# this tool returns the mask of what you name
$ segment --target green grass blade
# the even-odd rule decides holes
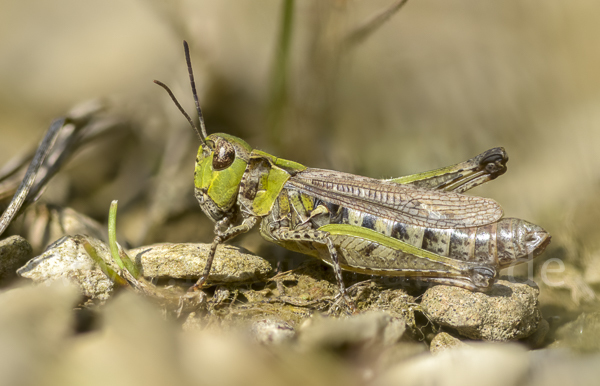
[[[109,214],[108,229],[109,245],[112,257],[121,269],[126,269],[133,276],[137,279],[141,275],[137,267],[129,257],[123,250],[119,250],[118,244],[116,240],[116,220],[118,201],[114,199],[111,203]]]
[[[128,284],[126,280],[121,277],[120,275],[107,265],[105,261],[100,257],[98,255],[94,247],[90,243],[89,241],[85,240],[83,243],[84,248],[88,254],[100,268],[104,274],[106,274],[115,284],[124,286]]]

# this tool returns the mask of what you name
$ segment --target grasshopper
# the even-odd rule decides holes
[[[528,260],[542,253],[550,241],[550,235],[540,227],[520,219],[502,218],[504,212],[494,200],[460,194],[504,174],[508,158],[503,148],[491,149],[465,162],[431,171],[394,179],[380,180],[336,171],[312,168],[253,149],[242,139],[226,134],[207,134],[197,96],[188,45],[184,40],[184,49],[192,91],[200,123],[199,129],[181,106],[168,87],[159,81],[154,81],[165,89],[201,139],[195,166],[195,195],[204,213],[215,222],[215,235],[203,274],[190,290],[200,289],[207,280],[218,245],[252,229],[260,221],[260,233],[265,239],[289,249],[319,258],[333,267],[341,297],[347,299],[342,270],[374,275],[413,277],[430,282],[458,286],[474,291],[486,291],[493,285],[500,269]]]

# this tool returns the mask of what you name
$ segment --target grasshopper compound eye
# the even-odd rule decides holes
[[[228,167],[232,164],[235,159],[235,150],[232,144],[225,140],[218,140],[215,145],[213,160],[213,170],[222,170]]]

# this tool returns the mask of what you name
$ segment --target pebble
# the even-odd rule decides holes
[[[258,320],[252,323],[250,327],[250,333],[256,342],[266,345],[273,344],[279,344],[290,341],[295,337],[296,333],[293,327],[288,322],[270,319],[261,319],[263,320]]]
[[[467,345],[457,338],[445,332],[439,332],[433,339],[430,344],[430,350],[432,354],[437,354],[451,348],[460,347],[466,346]]]
[[[26,239],[19,236],[12,236],[0,241],[0,285],[5,285],[14,279],[18,277],[16,272],[18,268],[24,264],[27,260],[31,258],[32,248]]]
[[[406,324],[404,319],[392,316],[385,312],[371,311],[347,318],[331,318],[315,317],[306,320],[300,328],[298,343],[304,349],[309,350],[324,349],[333,350],[344,349],[354,346],[368,347],[379,346],[390,346],[398,342],[406,330]]]
[[[526,282],[521,283],[499,280],[489,293],[475,292],[456,287],[439,285],[428,289],[423,296],[421,305],[428,319],[438,324],[456,329],[460,335],[473,339],[479,339],[491,341],[506,341],[524,338],[532,334],[537,330],[541,315],[537,299],[539,292],[538,288]]]
[[[74,284],[84,296],[93,299],[104,300],[108,298],[114,286],[113,281],[106,276],[99,267],[89,256],[84,248],[83,243],[86,239],[94,247],[98,255],[114,269],[116,268],[110,256],[109,248],[101,241],[93,238],[80,235],[64,237],[49,246],[47,250],[40,255],[32,259],[17,271],[20,276],[30,279],[37,283],[49,283],[57,281]]]

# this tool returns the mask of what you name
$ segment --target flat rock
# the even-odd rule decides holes
[[[128,250],[129,255],[141,269],[143,276],[147,278],[172,278],[177,279],[196,278],[200,277],[204,269],[211,244],[180,243],[182,244],[163,243]],[[260,280],[265,279],[272,268],[268,261],[241,248],[228,245],[221,245],[217,249],[208,281],[215,283],[227,283]]]
[[[16,272],[18,268],[24,264],[27,260],[31,258],[32,248],[28,241],[19,236],[12,236],[0,241],[0,284],[5,285],[13,279],[18,277]]]
[[[62,238],[50,245],[44,253],[32,259],[18,270],[18,274],[39,283],[47,283],[59,280],[67,281],[79,287],[84,296],[94,299],[106,300],[113,288],[113,281],[105,275],[97,264],[93,261],[85,250],[83,244],[87,239],[101,258],[115,271],[119,271],[110,254],[109,248],[104,242],[88,236],[76,235]],[[129,255],[141,269],[144,276],[151,279],[158,278],[171,278],[175,279],[188,278],[197,279],[203,271],[210,245],[204,244],[158,244],[130,250]],[[264,279],[271,270],[270,264],[264,259],[233,246],[223,246],[218,248],[209,279],[212,283],[219,282],[228,283]]]
[[[111,258],[108,246],[101,241],[87,236],[77,235],[70,237],[63,237],[48,247],[46,251],[31,260],[17,271],[20,276],[30,279],[35,282],[48,284],[57,281],[68,282],[78,287],[83,295],[90,298],[103,300],[108,298],[113,288],[113,281],[106,276],[97,264],[93,261],[85,250],[83,244],[86,240],[93,246],[99,256],[114,269],[116,268]]]
[[[423,296],[421,305],[425,313],[430,320],[441,325],[454,328],[463,336],[473,339],[480,339],[492,341],[504,341],[520,339],[535,333],[541,317],[537,299],[540,290],[529,283],[517,283],[504,280],[499,280],[488,293],[474,292],[457,287],[440,285],[428,289]]]

